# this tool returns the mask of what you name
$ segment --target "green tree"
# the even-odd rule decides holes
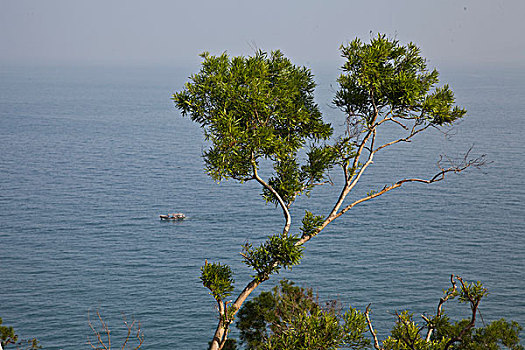
[[[270,292],[261,292],[259,296],[245,303],[239,312],[236,325],[240,332],[240,339],[247,349],[253,350],[346,349],[370,349],[372,344],[364,334],[370,332],[376,350],[496,350],[500,349],[523,350],[519,342],[519,333],[522,329],[516,322],[508,322],[503,319],[478,327],[475,323],[481,301],[488,291],[478,282],[469,284],[459,277],[452,276],[450,287],[439,301],[436,315],[422,315],[423,324],[417,324],[413,319],[413,315],[407,311],[396,313],[397,317],[389,337],[382,342],[376,336],[370,317],[370,306],[362,313],[350,307],[346,312],[336,300],[323,303],[313,296],[312,289],[306,289],[295,286],[290,282],[284,280]],[[469,305],[471,317],[453,323],[444,311],[445,302],[454,299]]]
[[[397,315],[397,320],[388,338],[380,346],[369,319],[367,310],[366,314],[370,329],[375,341],[375,349],[380,350],[446,350],[450,349],[459,350],[494,350],[503,349],[520,350],[524,349],[519,340],[519,334],[522,328],[515,322],[508,322],[503,319],[490,323],[481,327],[476,327],[476,321],[479,311],[479,306],[483,298],[487,295],[487,291],[480,282],[468,283],[461,278],[451,275],[451,287],[445,291],[438,304],[436,315],[430,316],[421,316],[424,321],[423,325],[417,324],[413,319],[413,315],[406,311]],[[470,318],[452,322],[442,308],[446,302],[457,298],[460,304],[468,304],[470,311]]]
[[[363,336],[367,330],[367,324],[364,314],[352,308],[344,311],[340,304],[334,301],[330,301],[322,304],[314,294],[311,288],[303,288],[295,286],[292,282],[284,280],[270,292],[261,292],[259,296],[245,303],[239,312],[236,325],[240,332],[240,338],[247,349],[255,350],[274,349],[291,350],[338,349],[342,347],[354,349],[365,349],[370,345],[370,341]]]
[[[200,278],[218,303],[219,319],[210,349],[222,349],[226,342],[229,328],[236,314],[246,299],[259,285],[284,268],[289,269],[300,262],[304,244],[324,230],[330,223],[356,206],[412,182],[428,184],[443,180],[447,173],[460,171],[483,162],[481,158],[456,164],[440,164],[439,169],[427,178],[399,178],[379,189],[372,189],[366,196],[347,202],[347,198],[373,161],[375,155],[399,143],[408,142],[431,127],[439,127],[452,124],[465,115],[465,110],[454,105],[454,94],[447,85],[438,86],[438,72],[427,68],[426,62],[415,44],[404,45],[381,34],[366,44],[357,39],[340,49],[345,60],[339,80],[339,90],[335,93],[334,103],[345,115],[347,127],[332,138],[333,128],[324,122],[313,97],[315,82],[308,68],[295,66],[279,50],[269,54],[259,51],[252,57],[229,57],[225,54],[214,56],[204,52],[201,70],[192,76],[183,90],[173,95],[173,99],[182,114],[199,123],[210,146],[203,155],[207,172],[214,180],[233,179],[241,182],[255,181],[261,185],[264,199],[282,208],[284,222],[282,232],[270,232],[268,240],[257,246],[247,243],[242,248],[244,263],[254,270],[253,278],[231,303],[224,300],[233,290],[233,275],[227,265],[206,264]],[[328,208],[326,215],[314,214],[306,209],[299,231],[291,232],[292,219],[289,210],[299,195],[308,194],[317,186],[330,181],[326,174],[334,167],[342,168],[341,193]],[[378,136],[388,124],[398,127],[402,134],[386,141]],[[259,175],[261,164],[267,162],[273,167],[273,174],[266,180]],[[304,160],[297,153],[304,148]]]

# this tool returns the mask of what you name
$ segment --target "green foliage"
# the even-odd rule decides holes
[[[411,350],[415,349],[422,350],[443,350],[448,342],[450,338],[438,337],[428,342],[426,340],[421,330],[425,329],[413,321],[413,315],[406,311],[398,314],[398,318],[391,332],[391,334],[383,343],[384,350]]]
[[[292,282],[284,280],[270,292],[263,292],[257,297],[246,303],[240,311],[237,326],[241,332],[240,339],[247,349],[257,350],[264,349],[283,349],[287,350],[310,349],[337,349],[342,347],[354,349],[365,349],[370,343],[364,336],[367,327],[364,315],[353,308],[344,313],[337,303],[326,303],[323,307],[313,295],[312,289],[307,289],[295,286]]]
[[[302,192],[304,187],[303,180],[303,175],[300,171],[299,166],[295,158],[295,154],[291,155],[288,155],[274,163],[275,176],[270,178],[268,182],[271,187],[278,193],[286,205],[290,205],[295,200],[296,196]],[[279,203],[273,193],[267,188],[263,188],[263,196],[267,202],[271,202],[278,206]]]
[[[341,316],[333,312],[325,311],[318,309],[312,312],[303,311],[287,322],[287,327],[281,332],[272,334],[265,344],[264,349],[271,350],[324,350],[339,349],[342,347],[354,349],[364,349],[369,344],[359,333],[356,341],[356,334],[348,334],[344,331],[351,327],[341,322],[349,320],[356,321],[354,316],[358,314],[351,311]],[[364,316],[361,321],[366,322]],[[367,325],[363,323],[363,329]]]
[[[244,263],[254,269],[257,273],[254,277],[260,281],[266,281],[272,273],[279,273],[281,268],[286,268],[291,269],[292,266],[299,264],[302,256],[303,247],[295,244],[298,240],[297,237],[288,235],[284,234],[273,235],[260,245],[254,248],[252,244],[246,243],[243,247],[242,255],[244,259]]]
[[[315,184],[324,180],[327,172],[333,168],[336,163],[338,154],[337,153],[337,149],[331,146],[323,145],[325,146],[311,146],[307,153],[307,163],[301,167],[301,172],[303,181],[306,181],[306,187],[309,191]]]
[[[324,220],[324,216],[316,216],[310,212],[309,211],[305,211],[305,215],[302,220],[302,226],[300,229],[302,233],[303,236],[311,236],[316,234],[317,233],[317,229],[320,227]]]
[[[314,102],[313,93],[315,86],[312,74],[307,68],[294,66],[280,51],[274,51],[270,55],[259,50],[253,57],[234,57],[230,59],[225,53],[216,57],[204,52],[202,66],[199,73],[192,76],[183,91],[173,95],[174,102],[184,115],[190,115],[193,121],[200,123],[212,145],[204,154],[208,173],[216,180],[231,178],[243,181],[252,178],[252,165],[261,157],[284,162],[297,152],[305,143],[307,139],[316,140],[328,138],[332,132],[330,125],[323,122],[318,107]]]
[[[286,280],[281,280],[279,284],[273,288],[271,292],[262,292],[252,300],[245,303],[239,312],[238,321],[236,325],[240,332],[240,338],[243,344],[249,349],[257,350],[263,349],[266,339],[268,339],[270,332],[279,332],[282,328],[281,324],[286,320],[293,318],[293,315],[303,311],[312,312],[320,308],[314,295],[312,289],[305,289],[294,285],[294,283]]]
[[[412,315],[405,311],[399,315],[391,334],[383,343],[384,350],[407,350],[411,349],[432,350],[444,350],[448,349],[459,350],[479,350],[483,349],[492,350],[502,349],[502,346],[514,350],[524,350],[519,343],[519,333],[522,329],[516,322],[508,322],[503,319],[488,324],[481,327],[476,327],[475,322],[478,307],[481,301],[488,293],[480,282],[465,283],[460,277],[455,278],[462,284],[458,287],[454,281],[449,289],[444,291],[442,302],[455,299],[460,303],[469,303],[472,318],[452,322],[448,316],[444,314],[426,318],[426,324],[422,326],[413,321]],[[431,327],[433,331],[428,342],[424,337],[423,331]]]
[[[259,296],[245,303],[238,313],[238,320],[236,324],[237,328],[241,331],[240,336],[241,341],[250,349],[256,350],[262,348],[264,340],[268,335],[268,328],[272,322],[278,319],[277,312],[275,312],[276,305],[278,300],[275,297],[271,292],[261,292]]]
[[[293,203],[297,196],[303,193],[310,194],[311,189],[323,181],[328,171],[333,168],[337,157],[336,150],[330,146],[318,146],[312,145],[307,153],[306,163],[300,167],[296,159],[296,154],[290,154],[274,162],[275,175],[269,179],[269,184],[279,195],[287,206]],[[273,194],[267,188],[263,188],[263,196],[267,202],[271,202],[277,205],[278,202]]]
[[[232,269],[227,265],[222,265],[219,263],[213,263],[211,264],[206,261],[204,266],[201,267],[201,276],[200,278],[204,286],[210,290],[210,292],[216,300],[223,300],[230,295],[234,288],[233,284],[234,282]]]
[[[460,346],[452,348],[459,350],[483,350],[481,349],[492,350],[501,349],[503,347],[513,350],[523,350],[524,348],[520,343],[519,335],[522,329],[522,328],[518,323],[513,321],[509,322],[504,319],[501,319],[490,323],[486,327],[474,329],[464,336]]]
[[[366,336],[368,325],[365,314],[351,307],[345,312],[337,301],[332,301],[322,304],[313,294],[312,289],[299,287],[288,281],[284,280],[270,292],[263,292],[241,308],[236,326],[240,331],[240,340],[247,349],[255,350],[344,349],[369,349],[372,343]],[[515,322],[509,322],[503,319],[476,327],[471,324],[471,319],[463,319],[453,323],[446,314],[426,317],[424,324],[418,324],[411,313],[405,311],[397,314],[397,319],[388,337],[378,346],[384,350],[497,350],[501,349],[524,350],[520,342],[519,335],[522,328]],[[480,282],[461,284],[460,288],[453,287],[445,291],[448,300],[457,299],[459,303],[478,303],[488,293]],[[433,330],[427,341],[428,329]]]
[[[7,326],[2,326],[2,318],[0,318],[0,343],[3,347],[4,346],[9,343],[16,343],[18,339],[18,338],[14,331],[13,327]]]
[[[343,72],[339,78],[340,89],[336,94],[334,101],[335,105],[341,108],[347,115],[357,118],[358,122],[367,127],[372,127],[377,115],[383,113],[390,113],[392,117],[400,117],[404,119],[414,119],[421,123],[427,122],[436,125],[441,125],[451,123],[460,118],[467,112],[463,109],[454,106],[454,95],[447,85],[441,88],[434,88],[439,81],[437,70],[427,70],[426,60],[420,56],[420,49],[412,43],[403,46],[396,40],[390,40],[384,35],[379,35],[368,44],[356,39],[346,46],[341,47],[342,56],[347,60],[343,67]]]
[[[369,347],[370,341],[363,336],[368,330],[368,326],[366,322],[366,318],[364,314],[358,310],[353,308],[349,308],[349,310],[344,313],[343,318],[343,328],[341,333],[344,334],[343,343],[345,348],[356,349],[364,349]]]
[[[413,316],[407,312],[404,312],[398,316],[398,320],[391,332],[391,334],[383,343],[384,350],[408,350],[412,349],[423,350],[442,350],[447,349],[447,344],[449,350],[498,350],[503,349],[520,350],[524,349],[519,340],[519,334],[522,329],[516,322],[509,322],[503,319],[495,321],[481,327],[468,329],[457,341],[449,342],[454,339],[462,332],[471,320],[465,319],[452,323],[446,315],[442,317],[435,323],[436,327],[431,339],[427,342],[423,337],[422,330],[426,328],[413,321]]]
[[[31,350],[35,349],[39,349],[43,348],[39,345],[39,341],[35,338],[27,340],[19,340],[18,336],[14,331],[13,327],[9,326],[2,326],[3,321],[0,317],[0,344],[2,348],[6,348],[10,344],[15,345],[17,349],[26,349]]]
[[[356,141],[352,139],[351,135],[347,135],[346,137],[340,139],[335,143],[333,147],[335,156],[335,163],[339,165],[343,168],[348,168],[350,162],[357,154],[355,150],[356,146]],[[352,176],[356,169],[351,169]]]
[[[487,289],[483,287],[482,283],[479,281],[475,281],[477,282],[468,283],[462,286],[459,293],[457,293],[458,299],[460,303],[473,303],[475,304],[480,302],[482,298],[488,294]]]
[[[525,349],[520,343],[519,335],[522,329],[520,325],[513,321],[507,321],[503,319],[488,323],[482,327],[469,329],[462,337],[460,342],[452,344],[450,350],[497,350],[501,349],[520,350]],[[441,338],[450,339],[458,335],[469,321],[465,319],[453,323],[446,317],[444,317],[439,327],[437,327],[433,339]]]

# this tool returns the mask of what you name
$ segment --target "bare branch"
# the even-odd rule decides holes
[[[436,314],[436,318],[440,318],[442,314],[442,307],[445,302],[452,296],[454,295],[457,289],[456,283],[454,279],[454,274],[452,274],[450,278],[451,284],[452,284],[452,288],[450,290],[446,291],[444,296],[439,301]],[[435,324],[431,324],[433,323],[427,318],[423,316],[421,317],[427,322],[428,326],[428,331],[426,337],[426,342],[429,342],[432,335],[433,331],[435,328]]]
[[[349,184],[347,187],[348,188],[348,192],[352,190],[360,179],[367,167],[373,163],[373,160],[374,152],[370,151],[368,157],[367,161],[365,163],[359,170],[357,174],[354,178]],[[374,128],[372,131],[372,135],[370,149],[372,151],[376,136],[376,132]],[[354,162],[355,166],[354,169],[356,169],[358,164]]]
[[[120,350],[124,350],[130,338],[133,331],[135,325],[137,321],[135,320],[134,319],[130,325],[126,320],[125,315],[123,315],[124,323],[127,329],[127,333],[126,338]],[[138,344],[134,349],[134,350],[138,350],[142,345],[144,341],[144,335],[142,330],[140,321],[139,321],[136,328],[137,328],[135,335],[135,337],[137,340]]]
[[[350,176],[354,178],[351,182],[348,176],[348,170],[345,171],[345,184],[338,198],[338,199],[329,215],[316,231],[314,234],[302,237],[295,245],[302,245],[314,237],[334,220],[342,214],[338,212],[346,197],[355,186],[363,174],[367,167],[373,163],[373,153],[370,151],[366,163],[362,165],[357,174],[352,171]],[[372,147],[375,140],[376,134],[375,128],[369,131],[360,145],[354,160],[354,161],[352,170],[357,168],[358,161],[363,151],[368,140],[371,138]]]
[[[417,124],[414,124],[414,126],[411,131],[409,135],[406,137],[397,139],[382,145],[373,151],[374,154],[384,148],[391,146],[400,142],[410,142],[413,137],[419,133],[427,129],[430,125],[429,123],[425,126],[416,130],[415,128]]]
[[[141,324],[139,320],[135,336],[136,338],[139,343],[134,349],[135,350],[137,350],[143,345],[145,337],[143,331],[142,333]]]
[[[372,135],[373,131],[375,131],[375,128],[371,128],[366,134],[363,140],[361,141],[354,157],[354,161],[352,165],[352,169],[357,169],[361,155],[366,146],[367,143],[369,139]]]
[[[122,346],[122,350],[124,350],[126,345],[129,340],[131,333],[131,329],[133,326],[135,321],[133,321],[131,325],[132,326],[128,325],[127,321],[124,320],[124,324],[126,325],[127,330],[127,334],[124,342]]]
[[[366,308],[364,315],[365,315],[369,330],[374,340],[374,348],[377,350],[383,350],[382,346],[381,348],[376,334],[373,328],[372,323],[369,316],[370,312],[370,308],[371,304],[369,304]]]
[[[102,327],[102,331],[106,333],[108,338],[107,339],[108,345],[106,345],[102,339],[102,335],[101,334],[95,327],[91,321],[89,310],[88,313],[88,324],[91,329],[95,335],[97,339],[98,343],[98,346],[95,346],[88,338],[88,343],[93,349],[98,350],[109,350],[110,348],[110,335],[109,330],[106,323],[103,320],[101,316],[99,311],[97,309],[96,313],[98,317]]]
[[[274,195],[278,201],[283,211],[283,214],[285,218],[285,225],[283,229],[283,233],[288,233],[290,229],[291,223],[291,217],[288,206],[286,205],[281,197],[273,187],[268,184],[258,175],[257,166],[254,159],[252,154],[252,160],[253,178]]]
[[[396,188],[400,187],[404,184],[410,182],[418,182],[428,184],[444,180],[446,174],[452,172],[459,173],[468,168],[472,166],[479,167],[485,164],[485,157],[483,154],[481,157],[467,161],[465,161],[468,156],[468,151],[463,163],[459,164],[453,164],[448,168],[442,168],[440,162],[441,164],[441,158],[437,165],[442,169],[431,178],[429,179],[410,178],[401,180],[390,186],[385,186],[380,192],[373,193],[354,202],[344,208],[338,213],[336,217],[340,216],[358,204],[369,200],[384,194],[385,193]]]
[[[384,123],[389,121],[394,123],[398,125],[404,129],[408,131],[409,129],[408,127],[399,121],[394,118],[397,116],[394,116],[390,117],[386,117],[380,121],[375,124],[374,127],[375,128],[379,126]]]
[[[219,350],[223,348],[226,342],[230,324],[234,321],[228,318],[226,314],[227,311],[225,306],[219,301],[219,313],[220,319],[215,332],[210,349],[211,350]],[[283,229],[283,233],[286,234],[289,232],[291,224],[291,217],[288,206],[284,202],[284,201],[274,188],[267,183],[259,176],[256,162],[252,153],[252,160],[253,178],[272,193],[278,201],[283,211],[283,214],[285,218],[285,225]],[[258,285],[264,281],[260,279],[254,279],[248,283],[239,295],[231,307],[232,310],[229,316],[232,318],[239,310],[250,294],[256,289]],[[241,251],[241,255],[246,259],[247,257]]]
[[[87,343],[95,350],[111,350],[111,339],[110,330],[108,325],[103,319],[98,309],[96,313],[100,323],[101,327],[101,331],[97,330],[93,324],[90,318],[90,314],[88,310],[88,324],[91,329],[97,340],[96,344],[93,344],[89,338]],[[130,339],[132,333],[136,323],[135,319],[130,325],[124,315],[124,323],[127,329],[127,334],[122,346],[121,349],[124,350],[126,346]],[[144,335],[141,326],[140,322],[138,322],[136,333],[135,337],[137,340],[138,345],[133,350],[138,350],[142,345],[144,341]],[[104,341],[102,334],[105,334],[106,339]]]
[[[244,302],[248,297],[257,287],[262,281],[258,279],[254,279],[248,283],[230,308],[230,314],[226,315],[227,311],[228,311],[224,304],[219,303],[219,310],[220,318],[211,344],[209,350],[221,350],[226,343],[227,337],[231,323],[233,322],[233,316],[235,316]]]

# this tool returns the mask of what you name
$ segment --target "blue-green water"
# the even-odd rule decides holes
[[[205,259],[231,263],[236,271],[237,288],[241,289],[251,273],[240,261],[239,246],[247,240],[257,241],[281,228],[281,210],[265,205],[255,184],[214,183],[204,174],[200,155],[205,146],[199,128],[180,116],[171,103],[169,95],[179,89],[193,70],[155,67],[131,68],[1,67],[0,72],[0,317],[26,338],[37,337],[45,349],[89,349],[86,340],[90,333],[86,314],[100,309],[117,339],[122,332],[122,312],[141,321],[146,338],[144,349],[204,349],[216,324],[215,304],[199,282],[199,269]],[[358,191],[362,194],[407,176],[431,176],[439,154],[460,155],[474,144],[474,156],[485,152],[491,162],[481,170],[474,169],[431,186],[413,184],[357,207],[332,225],[307,245],[303,264],[284,276],[314,288],[322,298],[335,298],[363,309],[372,302],[374,324],[384,336],[394,318],[392,312],[409,308],[417,314],[433,312],[452,272],[469,280],[482,280],[491,292],[480,308],[485,321],[505,317],[525,324],[525,221],[523,175],[525,171],[524,149],[525,72],[472,69],[442,70],[443,80],[451,83],[460,104],[466,107],[470,114],[456,129],[450,142],[438,131],[377,158]],[[337,69],[314,71],[320,84],[316,98],[335,127],[342,126],[341,115],[329,106]],[[305,208],[321,214],[327,212],[338,187],[324,187],[309,199],[302,199],[295,205],[295,230]],[[186,221],[174,223],[159,222],[158,214],[179,210],[189,216]]]

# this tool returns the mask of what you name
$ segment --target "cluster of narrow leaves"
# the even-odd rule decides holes
[[[414,44],[400,45],[397,40],[390,40],[384,35],[379,35],[368,43],[364,43],[358,39],[352,41],[349,45],[341,47],[342,56],[346,59],[341,76],[338,81],[341,87],[335,96],[334,103],[348,115],[358,118],[360,123],[370,126],[377,114],[389,113],[394,117],[417,120],[421,123],[428,122],[437,125],[449,124],[461,117],[467,112],[463,109],[454,105],[454,94],[447,85],[435,88],[439,80],[437,70],[428,70],[426,61],[420,54],[420,49]]]
[[[234,285],[233,273],[229,265],[222,265],[219,263],[209,263],[206,261],[204,266],[201,267],[201,276],[200,278],[204,286],[210,290],[210,292],[216,300],[223,300],[229,296],[230,296],[234,288],[233,283]]]
[[[360,312],[351,308],[345,311],[337,302],[331,302],[321,305],[311,289],[296,286],[291,282],[284,280],[270,292],[262,292],[259,296],[248,302],[240,309],[238,326],[242,343],[249,349],[258,350],[272,350],[276,349],[289,350],[312,350],[348,348],[357,349],[365,349],[371,342],[364,337],[367,325],[364,315]]]
[[[325,183],[327,178],[327,172],[333,168],[337,158],[337,151],[334,147],[326,145],[311,145],[306,153],[306,160],[304,165],[300,165],[297,160],[296,154],[290,154],[274,162],[274,175],[269,180],[269,184],[281,197],[288,207],[293,203],[298,195],[303,194],[309,195],[312,189],[317,185]],[[263,196],[266,201],[277,205],[279,203],[273,193],[267,188],[263,188]]]
[[[321,114],[313,98],[315,83],[312,75],[307,68],[294,66],[280,51],[274,51],[269,55],[259,50],[253,57],[235,57],[231,59],[226,55],[214,56],[204,53],[201,71],[191,77],[184,90],[173,95],[173,99],[183,115],[190,115],[193,121],[200,123],[211,146],[204,154],[208,173],[216,180],[231,178],[242,181],[252,178],[252,164],[261,158],[285,162],[296,154],[297,150],[304,146],[306,139],[318,140],[328,138],[332,132],[330,125],[323,122]]]
[[[263,243],[256,247],[249,243],[244,244],[241,254],[244,259],[245,264],[251,267],[257,273],[253,277],[260,281],[264,281],[268,279],[271,274],[278,273],[281,268],[290,268],[295,265],[299,264],[302,256],[303,247],[296,245],[298,238],[284,233],[271,236]]]
[[[469,329],[462,337],[461,341],[452,345],[449,349],[456,350],[498,350],[502,349],[519,350],[525,349],[520,343],[520,333],[522,328],[516,321],[509,321],[502,319],[490,322],[483,327]],[[442,326],[438,328],[434,339],[439,339],[439,337],[450,337],[461,332],[469,321],[465,320],[454,322],[444,318]]]
[[[263,349],[268,350],[332,350],[344,348],[349,349],[364,349],[369,345],[369,341],[362,336],[366,331],[366,321],[364,315],[355,309],[351,309],[343,314],[320,309],[309,312],[303,311],[287,322],[286,326],[281,332],[272,334],[267,340]]]
[[[323,222],[324,220],[324,216],[320,215],[315,215],[313,214],[309,211],[305,211],[305,215],[302,220],[302,225],[300,229],[303,237],[306,236],[311,236],[316,234],[318,229]]]

